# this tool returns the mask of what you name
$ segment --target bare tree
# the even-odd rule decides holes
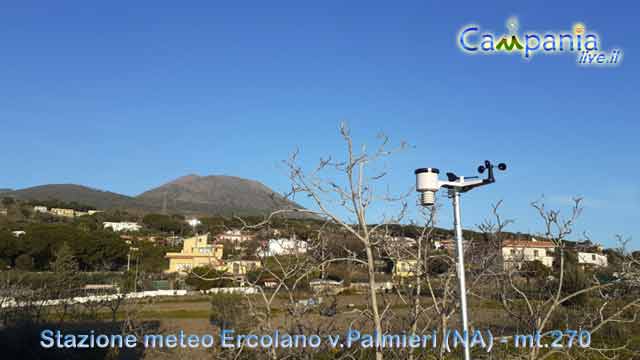
[[[355,149],[352,137],[347,125],[343,123],[339,129],[346,146],[346,158],[336,161],[331,157],[321,159],[315,168],[307,173],[298,163],[298,151],[285,162],[289,169],[292,186],[292,193],[309,197],[318,209],[317,214],[333,222],[359,240],[364,248],[366,265],[368,274],[369,300],[368,314],[371,318],[375,332],[379,335],[383,334],[382,313],[379,301],[375,267],[376,255],[376,247],[381,245],[384,238],[384,225],[399,222],[405,216],[406,204],[403,196],[395,197],[376,193],[376,186],[386,175],[386,171],[373,169],[374,164],[407,146],[404,142],[394,149],[389,149],[389,139],[383,135],[379,136],[380,142],[374,151],[368,152],[366,146],[362,145],[359,151]],[[387,205],[394,202],[400,204],[397,213],[374,222],[370,217],[368,211],[373,204],[382,200]],[[383,359],[382,349],[376,348],[376,359]],[[333,172],[333,176],[327,177],[327,172]],[[346,218],[343,214],[348,214]]]
[[[637,322],[637,314],[640,310],[640,298],[636,289],[632,289],[638,278],[632,269],[614,281],[603,281],[595,275],[581,280],[575,280],[582,272],[573,261],[568,260],[572,253],[567,249],[567,237],[572,233],[576,222],[582,211],[582,198],[576,198],[568,216],[563,217],[560,211],[547,209],[544,203],[535,201],[532,205],[544,223],[544,231],[539,234],[540,238],[553,244],[555,262],[551,277],[541,279],[533,289],[523,282],[523,265],[528,260],[525,256],[511,258],[501,278],[500,297],[504,310],[530,333],[538,331],[544,336],[556,335],[560,324],[569,329],[583,328],[590,329],[590,334],[596,336],[606,326],[614,323],[625,324]],[[631,358],[638,353],[626,344],[598,347],[564,346],[560,348],[543,349],[536,346],[530,347],[525,354],[510,354],[513,358],[534,359],[545,359],[560,353],[571,358],[599,354],[604,358],[616,357]],[[633,269],[633,258],[625,254],[620,268]],[[592,304],[580,304],[570,307],[576,300],[588,295]],[[620,291],[620,287],[632,291],[636,295],[629,296]],[[571,334],[559,333],[570,342],[575,342]],[[576,308],[576,317],[569,317],[568,312]],[[499,215],[495,210],[496,222],[500,223]],[[498,232],[503,231],[500,226]]]
[[[318,321],[318,313],[307,300],[313,296],[307,287],[309,280],[316,277],[324,279],[334,266],[345,264],[350,275],[353,269],[365,269],[367,284],[367,305],[365,309],[354,308],[337,313],[350,325],[372,330],[379,335],[387,332],[426,335],[436,329],[440,335],[459,326],[456,316],[460,311],[455,254],[449,249],[436,249],[435,240],[442,240],[442,234],[437,232],[436,215],[440,208],[423,209],[414,240],[404,243],[394,226],[405,223],[408,193],[391,197],[381,184],[386,173],[375,166],[405,145],[387,151],[388,139],[381,135],[380,145],[370,152],[355,145],[347,128],[344,124],[339,131],[346,146],[346,156],[337,160],[333,157],[324,158],[312,169],[303,168],[299,162],[300,152],[296,151],[285,162],[292,185],[290,197],[305,196],[311,200],[314,209],[284,209],[274,212],[258,223],[247,223],[239,218],[243,230],[267,229],[276,217],[281,221],[296,211],[319,219],[314,235],[304,239],[308,252],[283,255],[261,255],[261,267],[249,277],[241,280],[228,274],[202,277],[208,280],[224,279],[245,284],[257,292],[246,296],[243,303],[252,322],[248,331],[253,334],[270,333],[277,330],[299,333],[330,334],[341,327],[335,320]],[[471,320],[471,329],[491,326],[510,336],[516,331],[532,333],[539,330],[544,335],[559,327],[591,329],[593,334],[604,333],[617,326],[637,325],[637,313],[640,309],[638,290],[640,286],[640,260],[622,247],[616,251],[621,255],[613,280],[605,280],[593,273],[578,287],[572,285],[576,273],[567,243],[582,210],[581,199],[577,199],[566,218],[558,210],[548,210],[541,201],[531,204],[543,221],[543,230],[537,237],[552,244],[555,266],[546,272],[529,265],[530,260],[523,254],[505,257],[503,251],[504,242],[515,235],[504,230],[514,222],[500,215],[501,201],[491,207],[491,218],[479,225],[480,232],[465,241],[466,275],[471,305],[482,309],[483,302],[495,304],[500,310],[488,309],[486,313],[499,318],[490,323],[478,313]],[[599,355],[606,357],[633,358],[638,351],[628,344],[600,343],[590,348],[541,349],[533,346],[514,354],[514,349],[495,349],[494,358],[533,359],[549,358],[559,353],[568,358]],[[375,348],[375,358],[446,359],[457,356],[440,340],[436,352]],[[394,280],[395,294],[385,294],[379,290],[382,276],[376,267],[380,259],[390,259],[396,266]],[[303,358],[310,355],[304,350],[286,351],[270,347],[261,354],[270,358]],[[365,350],[345,349],[334,353],[336,358],[355,358],[366,356]],[[220,355],[229,358],[250,357],[244,347]],[[371,214],[376,203],[393,212],[374,219]],[[588,306],[570,306],[584,294],[595,300]],[[569,318],[569,312],[583,315]]]

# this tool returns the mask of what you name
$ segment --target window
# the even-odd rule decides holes
[[[596,259],[596,255],[594,254],[592,254],[592,260],[595,261]]]
[[[539,255],[539,250],[535,250],[533,251],[534,257],[538,257]]]
[[[516,250],[514,249],[510,249],[510,253],[511,255],[515,255],[516,254]]]

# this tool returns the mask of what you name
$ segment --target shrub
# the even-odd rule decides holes
[[[34,262],[33,257],[27,254],[22,254],[17,257],[15,261],[15,265],[17,269],[27,271],[33,270],[34,266]]]
[[[210,320],[213,325],[218,326],[221,330],[232,328],[236,331],[241,331],[247,313],[245,308],[243,296],[238,294],[229,294],[219,293],[211,296],[211,305]]]
[[[197,267],[192,270],[185,281],[186,284],[195,290],[205,290],[218,287],[228,287],[233,286],[233,281],[230,279],[224,279],[225,273],[209,267],[204,266],[202,267]]]

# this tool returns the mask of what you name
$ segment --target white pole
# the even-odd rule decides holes
[[[463,242],[460,208],[460,192],[456,189],[451,189],[452,194],[454,213],[454,224],[456,236],[456,244],[458,261],[458,265],[457,269],[459,281],[459,288],[460,304],[463,336],[468,340],[468,319],[467,308],[466,285],[464,261]],[[470,360],[470,350],[467,342],[464,347],[464,360]]]

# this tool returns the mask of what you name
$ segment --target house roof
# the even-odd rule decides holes
[[[556,247],[553,242],[547,241],[542,241],[520,240],[505,240],[501,243],[503,247],[507,247],[530,248],[554,248]]]

